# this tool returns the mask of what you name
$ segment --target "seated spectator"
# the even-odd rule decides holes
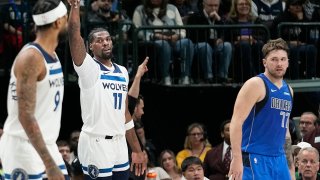
[[[194,9],[193,11],[192,7],[190,3],[190,0],[171,0],[170,3],[176,6],[179,12],[181,17],[184,24],[187,24],[188,17],[193,14],[194,14]]]
[[[152,174],[153,178],[154,176],[156,180],[171,180],[170,176],[169,175],[162,167],[156,166],[151,162],[149,161],[148,157],[148,153],[145,151],[144,150],[146,158],[148,162],[147,165],[146,174],[147,172],[147,178],[149,174]]]
[[[262,23],[266,25],[269,29],[270,30],[272,22],[276,16],[277,16],[283,13],[285,9],[285,1],[287,0],[252,0],[251,4],[252,8],[252,14],[254,17],[258,17],[261,19]]]
[[[301,138],[302,142],[303,140],[304,135],[312,131],[316,128],[317,124],[317,121],[318,117],[312,112],[306,111],[301,114],[299,122],[299,126]]]
[[[172,82],[169,69],[170,65],[170,61],[179,58],[181,59],[180,64],[180,82],[185,85],[190,84],[190,75],[192,60],[194,54],[194,50],[192,41],[186,38],[186,29],[163,29],[163,26],[184,26],[179,12],[175,6],[171,4],[168,4],[167,0],[159,0],[155,1],[151,0],[146,0],[143,5],[139,5],[135,10],[133,17],[133,21],[134,25],[138,28],[144,26],[159,27],[159,29],[140,31],[139,36],[146,44],[151,43],[154,45],[155,49],[153,56],[148,55],[152,61],[157,56],[157,66],[160,72],[161,77],[163,85],[171,85]]]
[[[177,164],[176,158],[174,152],[168,149],[161,151],[159,158],[160,160],[160,165],[170,176],[172,180],[181,180],[182,178],[182,174],[180,169]]]
[[[5,69],[9,72],[12,64],[15,57],[22,47],[25,42],[29,41],[29,37],[31,39],[27,34],[33,34],[30,32],[33,32],[31,16],[31,10],[27,1],[17,0],[11,0],[6,4],[4,4],[0,10],[0,14],[2,21],[1,25],[3,25],[3,34],[1,35],[3,39],[0,42],[3,40],[3,56],[5,65]]]
[[[319,168],[319,152],[313,147],[305,147],[307,148],[302,148],[299,152],[297,157],[298,159],[298,168],[299,176],[295,179],[300,180],[318,180],[320,179],[320,175],[318,174]]]
[[[127,32],[129,30],[129,26],[119,27],[120,21],[129,22],[130,22],[129,18],[122,13],[118,11],[113,10],[112,8],[113,2],[116,0],[95,0],[91,3],[91,7],[89,9],[87,19],[89,23],[89,28],[99,27],[103,26],[107,29],[111,36],[113,36],[113,40],[117,39],[119,35],[118,33],[119,29],[121,29],[123,34],[122,34],[124,39],[126,40],[128,35]]]
[[[234,69],[236,73],[235,76],[239,82],[243,82],[251,77],[256,75],[261,72],[263,72],[264,68],[262,65],[262,49],[263,43],[267,40],[266,33],[262,29],[240,28],[231,31],[231,40],[234,44],[236,57],[240,57],[235,62]],[[231,8],[228,19],[226,24],[237,25],[250,25],[261,24],[261,20],[253,15],[252,14],[251,0],[233,0]]]
[[[310,79],[316,77],[316,69],[317,53],[317,49],[315,45],[311,43],[310,38],[309,30],[305,27],[297,26],[285,26],[278,30],[278,25],[283,22],[311,22],[307,18],[304,12],[303,7],[303,0],[287,0],[286,9],[284,13],[276,17],[273,22],[272,27],[272,33],[274,37],[278,35],[278,31],[280,31],[280,36],[288,43],[290,50],[289,56],[290,62],[289,69],[289,73],[287,73],[287,77],[294,79]]]
[[[296,145],[292,145],[293,163],[294,161],[296,176],[299,176],[298,169],[299,164],[298,163],[298,159],[297,157],[300,150],[307,147],[312,147],[309,143],[303,142],[301,142]]]
[[[57,144],[59,151],[61,154],[65,163],[68,173],[69,176],[72,177],[72,169],[70,163],[69,165],[70,157],[70,146],[67,141],[63,140],[59,140],[58,139]]]
[[[229,71],[229,67],[232,57],[232,46],[230,42],[225,42],[223,39],[223,34],[221,29],[217,30],[213,29],[191,29],[188,31],[188,35],[195,45],[195,58],[200,61],[200,65],[205,82],[209,83],[213,82],[213,68],[218,70],[217,74],[218,78],[218,82],[224,83],[229,81],[228,75]],[[220,25],[224,24],[222,17],[217,13],[219,12],[220,0],[203,0],[203,10],[198,13],[191,15],[188,20],[188,25]],[[220,60],[216,63],[219,67],[213,67],[213,51]]]
[[[230,162],[232,157],[231,153],[230,138],[230,131],[229,133],[230,125],[230,120],[226,120],[221,123],[220,128],[220,133],[223,140],[223,142],[208,151],[206,155],[203,163],[205,176],[209,178],[211,180],[225,180],[227,177],[229,172]]]
[[[181,164],[184,159],[190,156],[200,157],[201,161],[203,162],[207,152],[211,149],[211,145],[208,140],[207,137],[207,133],[205,129],[204,125],[203,125],[199,123],[193,123],[188,126],[187,130],[187,134],[185,139],[184,148],[183,150],[179,151],[176,157],[179,169],[180,167],[181,169]]]
[[[202,180],[210,180],[204,176],[204,171],[202,162],[198,157],[190,156],[192,157],[187,157],[187,158],[183,160],[181,167],[183,174],[183,180],[195,180],[193,179]]]

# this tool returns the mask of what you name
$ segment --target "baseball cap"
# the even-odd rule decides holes
[[[294,154],[296,150],[297,151],[299,147],[299,151],[300,149],[308,147],[312,147],[311,144],[310,144],[306,142],[301,142],[296,145],[292,145],[292,151]]]

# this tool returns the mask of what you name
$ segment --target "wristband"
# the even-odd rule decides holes
[[[134,127],[134,123],[132,118],[128,123],[125,124],[126,131],[127,130],[129,130]]]

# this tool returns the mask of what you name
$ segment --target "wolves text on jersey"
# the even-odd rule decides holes
[[[102,84],[104,88],[104,89],[108,89],[120,91],[125,91],[125,93],[128,89],[128,86],[125,84],[112,83],[108,82],[103,82]]]
[[[62,76],[61,78],[57,78],[53,79],[54,80],[49,79],[49,83],[50,87],[60,87],[64,85],[64,80]]]

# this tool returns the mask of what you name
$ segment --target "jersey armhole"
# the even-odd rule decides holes
[[[256,113],[257,115],[260,111],[265,105],[266,104],[269,97],[269,93],[267,84],[264,79],[260,77],[263,81],[265,86],[266,93],[264,99],[261,101],[257,103],[256,104]]]

